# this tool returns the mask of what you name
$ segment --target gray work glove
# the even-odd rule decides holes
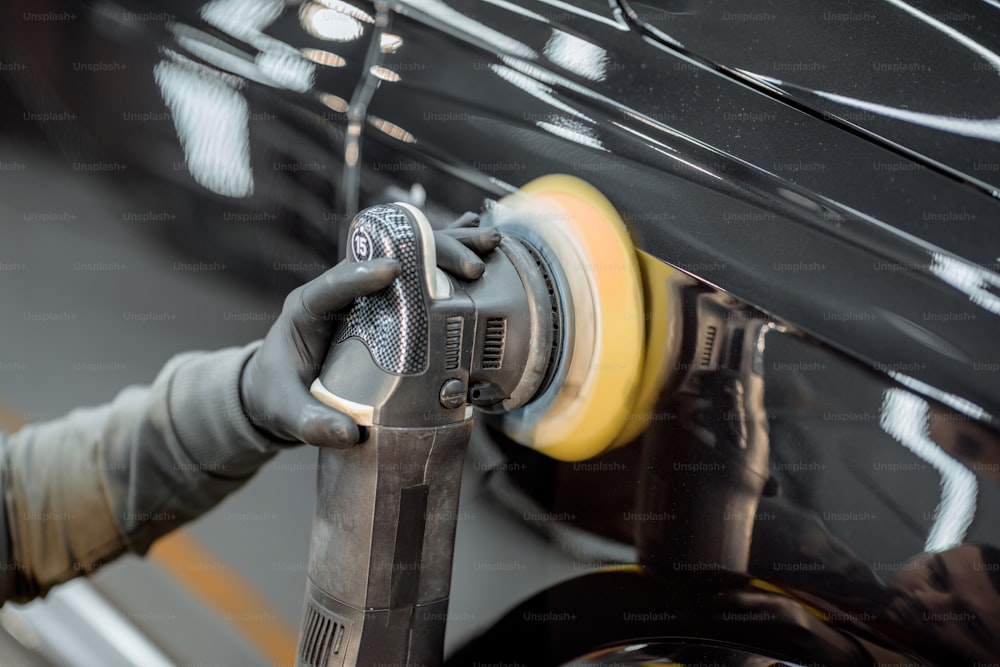
[[[356,298],[386,287],[400,274],[400,265],[395,259],[378,259],[366,262],[343,262],[291,292],[286,299],[281,314],[245,368],[241,378],[240,394],[244,409],[255,427],[276,439],[294,443],[303,442],[317,446],[344,448],[356,444],[359,438],[359,429],[350,417],[316,400],[307,390],[321,370],[340,319],[338,315],[349,307]],[[500,241],[500,233],[494,229],[460,228],[436,232],[437,262],[442,269],[463,280],[474,280],[482,276],[485,266],[477,254],[484,255],[495,249]]]

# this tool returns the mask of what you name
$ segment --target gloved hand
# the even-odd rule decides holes
[[[348,308],[355,298],[372,293],[389,285],[400,273],[400,264],[394,259],[378,259],[366,262],[343,262],[291,292],[286,299],[281,313],[244,369],[241,377],[240,394],[245,412],[256,428],[279,440],[340,448],[350,447],[359,440],[359,430],[352,419],[315,399],[308,391],[311,382],[318,376],[330,348],[339,320],[338,314]],[[493,229],[459,228],[435,232],[438,266],[462,280],[474,280],[482,276],[485,266],[477,255],[486,255],[498,246],[501,234]]]

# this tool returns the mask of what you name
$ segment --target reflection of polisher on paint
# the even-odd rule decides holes
[[[470,284],[454,280],[436,268],[434,238],[424,214],[407,204],[378,205],[356,215],[349,234],[348,258],[353,261],[382,257],[398,258],[403,274],[384,291],[358,300],[346,316],[338,340],[311,392],[322,401],[353,416],[367,430],[367,440],[353,449],[321,452],[306,602],[297,660],[299,665],[434,664],[441,663],[461,472],[476,408],[493,416],[509,437],[561,460],[581,460],[633,439],[642,427],[641,415],[661,382],[665,351],[643,354],[650,326],[667,327],[666,317],[645,316],[641,264],[620,218],[601,194],[575,178],[554,176],[537,180],[484,213],[480,224],[496,226],[504,236],[499,249],[487,258],[483,278]]]

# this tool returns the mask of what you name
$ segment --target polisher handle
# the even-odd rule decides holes
[[[365,261],[378,258],[395,258],[401,263],[402,273],[388,288],[375,294],[357,298],[337,342],[355,337],[363,341],[379,367],[386,372],[401,374],[420,373],[427,367],[428,299],[446,298],[451,292],[450,282],[436,267],[434,235],[423,214],[407,205],[397,203],[373,206],[359,213],[352,222],[348,237],[348,260]]]
[[[306,599],[296,664],[300,667],[336,667],[381,665],[438,665],[442,664],[462,466],[472,426],[469,421],[432,428],[408,429],[373,426],[369,441],[350,450],[321,450],[316,505],[312,531]]]
[[[467,405],[469,356],[475,327],[473,303],[460,291],[456,294],[450,278],[437,267],[434,234],[424,214],[406,203],[376,205],[360,212],[352,222],[348,236],[347,261],[364,261],[379,258],[394,258],[401,263],[401,275],[386,288],[374,294],[359,297],[344,316],[344,322],[322,371],[310,390],[319,400],[351,416],[362,426],[422,427],[462,421],[472,417]]]
[[[384,257],[398,259],[403,272],[387,289],[356,300],[311,391],[320,400],[353,416],[360,425],[369,426],[368,440],[350,449],[320,451],[316,505],[312,529],[306,600],[297,656],[299,667],[334,667],[360,665],[441,664],[458,502],[464,457],[472,427],[472,410],[466,400],[475,325],[475,306],[462,289],[454,291],[449,278],[437,269],[433,231],[421,212],[405,204],[386,204],[365,209],[354,218],[348,236],[348,261],[362,261]]]

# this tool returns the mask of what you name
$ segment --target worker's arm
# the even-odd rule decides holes
[[[29,425],[2,440],[3,464],[2,485],[5,529],[0,535],[4,565],[0,599],[22,601],[47,593],[52,586],[89,571],[128,550],[143,554],[157,537],[204,512],[244,483],[281,445],[253,426],[242,409],[239,393],[239,374],[259,344],[208,353],[188,353],[172,358],[149,387],[128,387],[106,406],[75,410],[61,419]]]

